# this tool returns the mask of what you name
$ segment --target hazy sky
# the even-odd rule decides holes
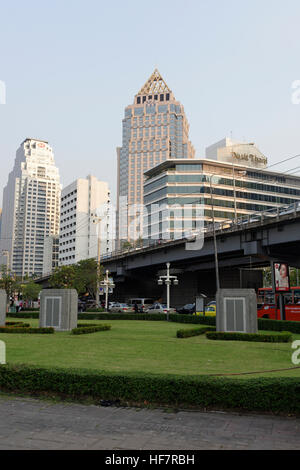
[[[292,83],[300,78],[300,0],[109,0],[0,0],[0,80],[5,82],[7,90],[6,105],[0,105],[0,204],[2,199],[2,189],[12,168],[17,147],[27,136],[50,141],[64,186],[79,177],[84,177],[91,173],[101,179],[109,181],[113,195],[116,187],[116,147],[121,144],[121,126],[124,109],[157,66],[176,98],[184,105],[190,125],[190,137],[196,149],[196,157],[203,157],[205,147],[232,133],[233,138],[255,142],[272,163],[300,152],[300,106],[291,103]],[[285,165],[287,170],[300,164],[300,158]]]

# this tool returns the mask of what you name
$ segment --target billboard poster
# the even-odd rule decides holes
[[[273,265],[274,272],[275,286],[275,291],[278,292],[285,292],[290,290],[289,268],[288,264],[286,263],[281,263],[275,262]]]

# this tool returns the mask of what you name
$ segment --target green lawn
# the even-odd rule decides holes
[[[195,325],[150,321],[127,321],[123,320],[105,321],[94,320],[92,324],[112,324],[112,330],[79,336],[72,335],[68,332],[58,333],[51,335],[21,335],[1,334],[0,339],[6,342],[8,363],[19,363],[42,366],[50,366],[84,368],[121,372],[142,372],[193,375],[216,374],[262,371],[277,369],[292,368],[291,357],[292,353],[291,344],[275,343],[256,343],[232,341],[212,341],[203,336],[181,339],[176,339],[176,331],[183,328],[187,329],[195,327]],[[244,376],[242,377],[280,376],[295,376],[300,378],[300,369],[293,370]],[[30,320],[23,320],[33,326],[38,326],[38,320]],[[300,339],[300,335],[294,335],[294,339]],[[84,320],[78,324],[89,322]]]

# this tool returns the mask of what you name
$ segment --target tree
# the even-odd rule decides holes
[[[18,291],[20,287],[19,282],[19,281],[15,275],[13,275],[11,271],[7,269],[7,265],[2,265],[0,268],[0,272],[1,276],[0,281],[0,288],[5,290],[9,299],[14,294],[17,289]]]
[[[267,268],[263,268],[263,287],[272,287],[272,277],[271,268],[269,267],[265,267]]]
[[[21,285],[22,297],[24,300],[33,301],[38,300],[38,296],[41,290],[41,286],[37,284],[32,280],[30,280],[26,283]]]
[[[50,278],[49,283],[52,288],[61,288],[70,289],[75,288],[76,278],[77,272],[76,274],[76,269],[75,265],[69,265],[65,266],[57,267],[54,271]]]
[[[132,244],[128,241],[123,241],[121,245],[122,250],[130,250],[128,249],[132,248]]]
[[[298,287],[299,284],[300,270],[296,268],[291,268],[290,271],[290,285],[294,287]]]
[[[135,244],[136,247],[141,248],[143,247],[144,242],[142,237],[140,236],[137,240]]]
[[[100,272],[98,275],[98,262],[94,259],[88,259],[86,260],[82,260],[75,264],[56,268],[49,281],[51,287],[56,288],[61,288],[76,289],[79,295],[87,293],[95,299],[97,290],[97,285],[103,278],[103,267],[100,268]]]
[[[83,294],[88,292],[90,296],[94,299],[96,298],[97,286],[99,282],[103,279],[103,269],[100,265],[100,270],[98,274],[98,262],[94,259],[88,259],[86,260],[82,260],[77,263],[76,268],[76,288],[79,294]]]

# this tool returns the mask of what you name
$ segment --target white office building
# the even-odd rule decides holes
[[[3,192],[3,206],[0,248],[3,264],[7,264],[10,269],[18,276],[33,275],[42,275],[43,269],[44,245],[44,239],[51,235],[57,235],[59,231],[60,196],[61,190],[59,171],[55,164],[53,152],[48,142],[36,139],[26,138],[16,153],[14,168],[9,175],[8,182]]]
[[[56,267],[57,268],[58,267],[59,257],[59,235],[52,235],[47,237],[46,237],[44,241],[44,246],[43,269],[43,276],[46,276],[53,273]]]
[[[110,205],[110,191],[107,183],[100,181],[94,176],[88,176],[86,179],[82,178],[78,179],[63,189],[61,201],[61,218],[59,248],[59,266],[68,265],[76,263],[81,260],[93,258],[98,259],[98,249],[101,256],[110,252],[113,250],[113,221],[113,216]]]

